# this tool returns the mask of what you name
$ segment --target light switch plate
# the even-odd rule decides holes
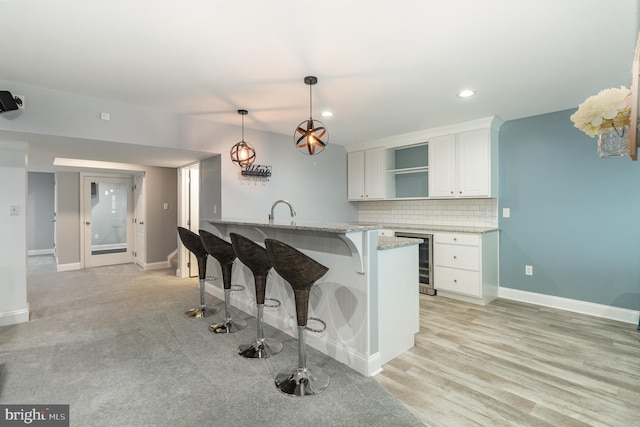
[[[510,208],[503,208],[502,213],[503,218],[509,218],[510,216]]]
[[[20,213],[20,206],[18,205],[10,205],[9,214],[12,216],[18,216]]]

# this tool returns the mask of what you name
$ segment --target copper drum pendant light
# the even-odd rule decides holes
[[[244,116],[248,114],[248,110],[239,110],[237,111],[242,117],[242,140],[234,145],[231,149],[230,154],[232,162],[244,169],[252,164],[255,160],[256,154],[255,149],[251,145],[244,141]]]
[[[317,84],[318,79],[314,76],[308,76],[304,78],[305,84],[309,85],[310,97],[310,118],[300,123],[294,133],[294,141],[297,147],[303,154],[314,155],[322,152],[328,143],[329,139],[328,131],[323,123],[312,118],[312,85]]]

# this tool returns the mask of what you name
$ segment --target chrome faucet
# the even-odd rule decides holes
[[[274,202],[271,208],[271,211],[268,218],[272,222],[275,218],[274,214],[274,210],[277,205],[281,203],[287,204],[289,206],[290,210],[291,217],[294,217],[296,214],[292,206],[288,201],[280,199],[275,202]]]

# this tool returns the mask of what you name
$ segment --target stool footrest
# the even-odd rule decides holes
[[[318,329],[316,328],[312,328],[308,326],[305,326],[305,329],[309,331],[317,333],[321,333],[325,331],[327,327],[326,322],[319,318],[313,317],[308,317],[308,320],[311,320],[319,322],[322,326],[323,327]]]
[[[266,298],[265,296],[265,302],[264,307],[269,308],[277,308],[281,306],[281,301],[277,299],[273,298]],[[272,301],[275,303],[270,304],[266,304],[266,301]]]
[[[230,290],[233,292],[238,292],[246,290],[244,285],[232,284]]]

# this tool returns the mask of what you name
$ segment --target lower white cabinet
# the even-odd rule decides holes
[[[433,257],[434,261],[433,274],[433,280],[437,295],[462,300],[473,303],[485,305],[497,297],[498,293],[498,232],[494,231],[480,234],[470,233],[457,233],[439,232],[434,234]]]

